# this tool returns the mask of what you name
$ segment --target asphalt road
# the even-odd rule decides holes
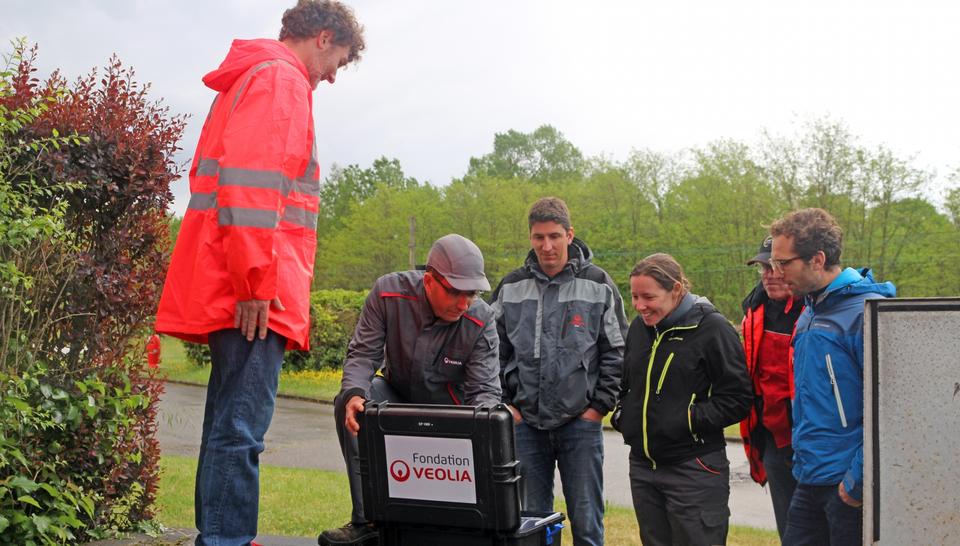
[[[268,465],[310,468],[345,472],[334,426],[332,405],[288,399],[278,399],[277,408],[265,440],[266,450],[261,456],[261,462]],[[198,455],[201,431],[205,388],[168,383],[160,405],[158,435],[163,453],[190,456]],[[767,491],[751,481],[742,445],[731,442],[726,449],[731,465],[731,523],[767,529],[776,529],[774,515]],[[605,440],[604,487],[606,500],[611,504],[632,507],[628,473],[628,447],[623,444],[619,433],[608,431],[604,433]],[[563,498],[558,475],[556,497]]]

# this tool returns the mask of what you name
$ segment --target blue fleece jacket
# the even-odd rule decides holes
[[[863,314],[865,299],[895,296],[895,287],[891,282],[876,283],[868,269],[858,270],[846,268],[815,298],[807,296],[804,310],[797,322],[794,340],[794,358],[793,447],[795,451],[793,473],[798,483],[810,485],[835,485],[842,481],[849,495],[858,500],[862,498],[863,464]]]

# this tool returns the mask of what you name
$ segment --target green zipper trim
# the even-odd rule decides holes
[[[688,406],[688,427],[691,435],[695,441],[699,442],[699,436],[693,432],[692,427],[692,408],[695,402],[696,397],[696,393],[693,393],[690,402]]]
[[[657,386],[656,392],[655,394],[659,395],[662,389],[663,383],[665,379],[668,370],[674,356],[674,353],[671,353],[668,357],[659,379]]]
[[[648,362],[648,366],[646,376],[646,385],[644,397],[642,418],[643,432],[643,447],[645,456],[650,460],[654,471],[656,468],[656,462],[650,454],[648,436],[647,410],[649,400],[652,368],[657,349],[664,336],[671,331],[677,330],[696,329],[697,325],[692,326],[674,327],[669,329],[658,335],[653,344]]]

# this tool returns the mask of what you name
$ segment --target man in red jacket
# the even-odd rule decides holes
[[[773,273],[770,263],[772,238],[768,236],[763,241],[757,254],[747,264],[757,266],[761,280],[743,302],[744,316],[742,327],[743,340],[748,369],[753,381],[755,396],[755,402],[747,418],[740,422],[741,432],[753,480],[760,484],[769,483],[778,531],[781,537],[786,527],[787,513],[796,483],[791,473],[793,452],[791,445],[790,368],[789,364],[791,336],[802,309],[800,301],[794,297],[787,285]]]
[[[364,48],[363,30],[349,8],[333,0],[302,0],[284,13],[279,39],[235,40],[221,66],[204,77],[204,83],[218,93],[205,121],[190,172],[191,197],[174,250],[156,320],[156,331],[210,346],[212,366],[207,395],[195,490],[197,544],[248,545],[256,536],[259,490],[258,460],[273,412],[279,373],[285,349],[308,349],[309,291],[313,274],[319,194],[319,167],[317,163],[311,93],[323,81],[334,83],[338,69],[357,60]]]

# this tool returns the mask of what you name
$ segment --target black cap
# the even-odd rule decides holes
[[[769,265],[771,256],[772,244],[772,236],[767,236],[762,242],[756,255],[745,264],[750,265],[756,263],[761,263]]]

